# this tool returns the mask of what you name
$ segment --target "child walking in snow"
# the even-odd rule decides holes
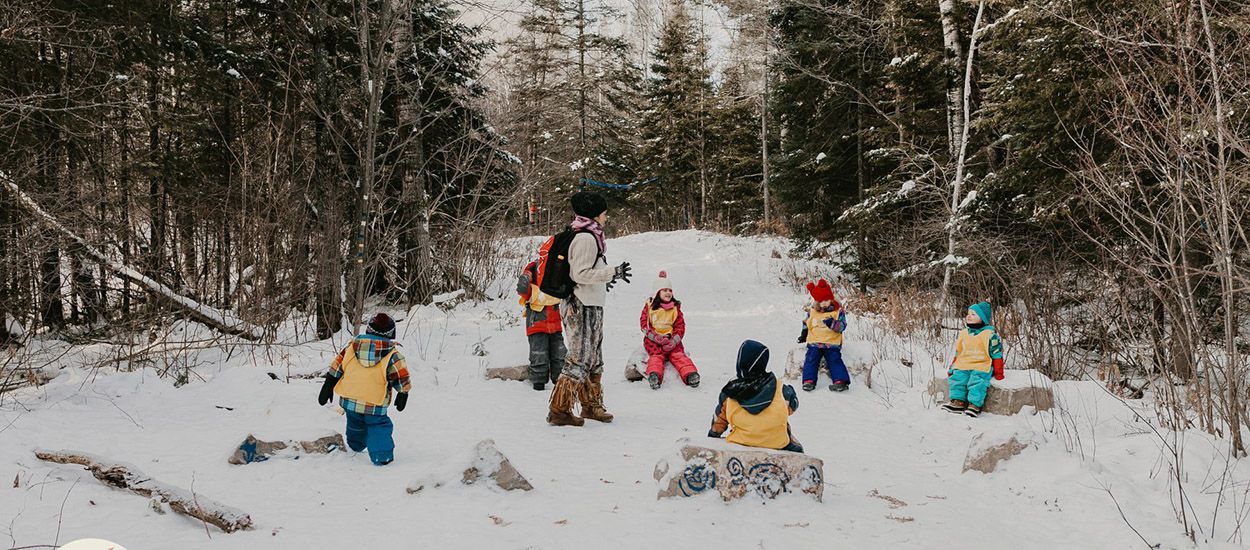
[[[1003,380],[1003,350],[1000,338],[992,324],[992,305],[986,301],[969,306],[965,317],[966,329],[962,330],[957,339],[954,359],[948,371],[949,383],[949,402],[942,408],[957,414],[961,412],[973,417],[978,416],[982,409],[990,384],[991,375],[996,380]]]
[[[803,453],[803,447],[792,435],[787,418],[796,411],[798,406],[797,395],[792,387],[784,384],[767,369],[769,354],[768,348],[761,343],[753,340],[746,340],[740,347],[737,358],[736,371],[737,377],[726,384],[720,393],[712,424],[708,433],[708,437],[719,438],[728,429],[733,428],[726,441],[742,445]]]
[[[816,283],[808,283],[807,288],[815,304],[809,308],[798,342],[807,344],[807,348],[803,370],[803,390],[810,391],[816,387],[820,363],[823,358],[829,370],[831,380],[830,391],[847,391],[851,380],[841,354],[844,332],[847,326],[846,317],[830,286],[823,278]]]
[[[330,367],[318,397],[319,404],[325,406],[336,392],[346,416],[346,444],[355,452],[367,450],[374,465],[386,465],[393,461],[394,442],[392,437],[393,425],[387,414],[392,388],[398,392],[394,402],[397,410],[404,411],[411,386],[405,363],[394,342],[396,327],[395,323],[386,313],[375,313],[368,322],[366,333],[358,336],[338,353]]]
[[[545,384],[549,379],[553,384],[559,378],[567,353],[563,337],[562,324],[558,305],[560,300],[542,293],[537,284],[537,262],[531,262],[525,269],[518,280],[517,291],[520,296],[520,303],[524,308],[526,332],[529,345],[529,377],[534,389],[540,391],[545,388]]]
[[[644,305],[640,319],[640,326],[644,336],[643,344],[648,354],[647,369],[647,379],[652,389],[658,389],[662,383],[666,361],[671,362],[686,385],[697,388],[700,377],[694,364],[685,352],[682,340],[685,333],[685,324],[679,301],[674,299],[672,287],[664,270],[660,272],[653,285],[653,294]]]

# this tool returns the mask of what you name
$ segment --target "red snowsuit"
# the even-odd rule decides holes
[[[662,381],[664,374],[665,361],[671,362],[684,382],[690,374],[697,372],[696,366],[686,354],[681,340],[685,333],[684,317],[680,308],[680,303],[675,300],[654,309],[649,299],[644,305],[640,318],[640,326],[644,336],[643,345],[648,354],[647,374],[656,373]]]

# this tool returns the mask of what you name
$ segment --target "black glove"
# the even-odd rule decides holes
[[[528,295],[530,291],[531,282],[528,273],[524,273],[519,276],[516,289],[519,294],[524,295]]]
[[[807,339],[808,334],[808,330],[805,325],[797,341],[799,343],[805,343]]]
[[[623,262],[615,268],[613,282],[616,280],[622,280],[626,283],[630,283],[631,269],[629,262]]]
[[[398,392],[395,401],[395,406],[397,411],[403,411],[406,405],[408,398],[408,392]]]
[[[834,317],[828,317],[824,319],[823,323],[830,329],[832,329],[834,321]]]
[[[606,291],[610,291],[614,285],[616,279],[614,278],[606,284]]]
[[[721,436],[721,433],[718,433],[711,429],[709,429],[707,436],[713,438],[717,438],[718,440]]]
[[[339,379],[329,375],[326,375],[324,383],[320,390],[318,397],[318,403],[322,406],[326,405],[332,398],[333,394],[333,390],[338,380]]]

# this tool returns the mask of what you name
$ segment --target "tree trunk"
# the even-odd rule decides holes
[[[419,87],[403,85],[405,81],[415,78],[408,69],[417,67],[416,62],[410,59],[417,53],[412,16],[413,0],[396,0],[396,28],[395,37],[396,61],[403,70],[396,71],[400,89],[397,93],[398,128],[401,136],[406,136],[398,167],[402,183],[400,206],[401,232],[400,247],[405,267],[405,283],[409,305],[429,303],[433,294],[433,245],[430,232],[430,207],[425,174],[425,142],[423,132],[424,125]],[[415,75],[418,83],[421,75]]]
[[[315,18],[315,113],[314,127],[315,159],[313,174],[315,195],[308,200],[317,206],[310,209],[310,224],[319,230],[311,237],[313,241],[310,269],[312,277],[317,336],[321,339],[330,338],[342,328],[343,312],[341,279],[344,273],[340,248],[342,236],[340,227],[341,213],[338,170],[340,165],[332,135],[332,126],[336,119],[338,95],[334,82],[330,61],[335,55],[336,46],[326,25],[324,13]]]
[[[987,0],[980,0],[971,35],[962,86],[958,88],[961,93],[959,105],[959,118],[954,120],[958,127],[958,132],[952,131],[952,135],[956,136],[955,176],[951,191],[951,215],[946,225],[947,237],[947,258],[941,291],[939,309],[940,315],[947,315],[950,301],[949,290],[951,279],[956,266],[954,259],[956,248],[957,222],[962,201],[964,197],[962,190],[964,182],[967,147],[969,141],[967,120],[971,109],[971,85],[977,41],[980,30],[980,25]],[[944,12],[942,17],[944,28],[950,14]],[[942,6],[948,6],[954,0],[942,0]],[[948,45],[947,50],[949,55],[950,49]],[[949,36],[949,31],[944,34]]]
[[[939,0],[939,10],[943,33],[944,57],[944,74],[946,81],[946,106],[948,138],[948,151],[952,160],[958,155],[958,141],[963,133],[965,122],[961,103],[963,95],[962,80],[963,58],[960,34],[955,12],[956,0]]]

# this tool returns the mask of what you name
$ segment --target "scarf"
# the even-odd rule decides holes
[[[578,215],[569,226],[575,231],[585,230],[590,232],[595,238],[597,242],[599,253],[601,256],[606,254],[606,245],[602,227],[596,220]]]
[[[663,309],[668,310],[678,306],[681,303],[675,299],[666,302],[662,301],[658,296],[653,299],[651,306],[651,310],[659,309]]]
[[[768,348],[757,342],[748,340],[740,347],[736,369],[738,377],[726,383],[722,391],[726,396],[740,402],[751,398],[757,395],[776,379],[767,369],[768,355]]]

